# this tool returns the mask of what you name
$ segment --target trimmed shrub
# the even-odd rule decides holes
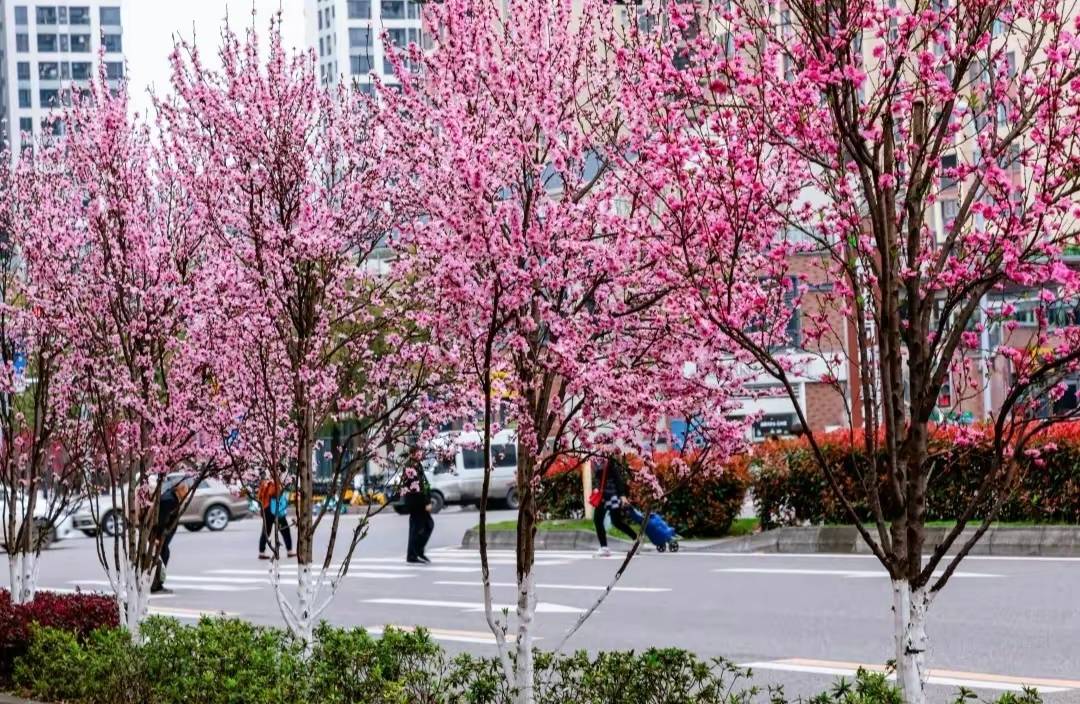
[[[655,488],[632,478],[631,497],[636,505],[644,507],[651,506],[683,537],[712,537],[726,535],[742,507],[750,481],[747,460],[741,457],[733,458],[722,466],[706,465],[693,454],[659,453],[653,457],[655,475],[662,493],[659,503],[654,500]],[[636,458],[631,460],[632,470],[640,467],[642,462]]]
[[[548,520],[581,518],[584,514],[584,504],[581,473],[583,465],[579,459],[560,455],[546,473],[541,482],[538,498],[538,509],[541,519]]]
[[[321,625],[308,655],[285,632],[232,620],[205,619],[193,627],[154,617],[145,624],[146,646],[137,646],[119,629],[99,629],[84,640],[67,631],[33,626],[27,652],[16,661],[14,683],[20,693],[41,700],[79,704],[295,704],[310,702],[352,704],[508,704],[514,700],[496,658],[462,655],[451,660],[426,634],[390,630],[376,640],[361,629],[343,630]],[[560,654],[536,652],[536,704],[611,704],[615,702],[650,702],[654,704],[785,704],[789,701],[777,687],[763,693],[751,685],[748,672],[722,659],[704,660],[680,649],[650,649],[644,651]],[[900,704],[898,692],[882,675],[861,672],[854,681],[840,681],[831,690],[810,700],[816,704]],[[1037,695],[1002,700],[1000,704],[1040,704]]]
[[[784,441],[771,440],[755,448],[750,465],[755,506],[763,529],[792,525],[852,522],[850,517],[831,490],[804,438]],[[1072,422],[1052,427],[1031,445],[1038,455],[1024,460],[1018,470],[1018,481],[996,517],[1003,522],[1080,523],[1080,423]],[[931,438],[932,468],[927,497],[927,520],[951,521],[960,514],[992,464],[991,450],[984,446],[956,445],[950,428],[937,428]],[[858,435],[851,444],[846,432],[823,435],[818,442],[861,521],[872,521],[872,511],[860,476],[873,477],[883,486],[886,479],[879,458],[867,458]],[[895,515],[898,509],[887,501],[882,508],[887,519]],[[988,499],[975,515],[983,518],[992,502]]]
[[[31,638],[31,627],[35,624],[69,633],[76,639],[85,640],[98,628],[115,628],[120,624],[116,601],[110,596],[91,594],[64,594],[42,591],[29,604],[17,605],[12,603],[10,591],[0,589],[0,679],[11,676],[13,660],[25,653]]]

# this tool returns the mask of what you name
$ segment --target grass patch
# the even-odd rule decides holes
[[[594,532],[594,523],[590,520],[551,520],[539,522],[538,527],[538,532],[563,531],[572,531],[579,530],[589,532]],[[737,537],[752,534],[758,530],[759,522],[757,518],[741,518],[735,520],[726,536],[695,536],[704,538],[715,537]],[[488,530],[492,532],[512,532],[516,530],[516,521],[512,520],[488,523]],[[615,537],[622,537],[621,532]]]

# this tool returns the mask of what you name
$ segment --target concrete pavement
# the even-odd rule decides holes
[[[783,683],[790,694],[814,694],[858,664],[879,665],[891,657],[891,599],[888,581],[872,557],[853,555],[657,554],[649,549],[633,563],[616,591],[569,645],[573,648],[604,649],[676,646],[754,666],[757,684]],[[1080,559],[973,556],[935,602],[930,618],[931,663],[936,672],[935,701],[946,701],[960,683],[989,695],[1027,683],[1040,685],[1048,702],[1080,702],[1080,614],[1074,598],[1080,587]],[[458,548],[463,531],[477,522],[476,511],[439,513],[429,554],[436,563],[428,568],[404,564],[406,518],[390,514],[378,516],[354,559],[353,568],[324,617],[337,625],[426,626],[448,649],[493,652],[482,612],[478,553]],[[151,599],[154,611],[183,618],[222,612],[273,626],[282,623],[267,577],[267,562],[256,559],[257,521],[236,522],[220,533],[178,531],[167,581],[174,594]],[[588,552],[550,551],[538,555],[540,647],[552,647],[583,609],[592,604],[616,567],[616,560],[594,558]],[[42,587],[105,589],[91,540],[79,539],[59,543],[41,559]],[[496,602],[513,603],[513,553],[500,550],[492,555]],[[512,517],[496,513],[492,521]]]

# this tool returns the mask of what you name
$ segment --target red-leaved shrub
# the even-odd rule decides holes
[[[12,664],[17,657],[25,652],[29,642],[31,624],[69,631],[84,640],[95,629],[105,627],[119,627],[119,619],[116,601],[110,596],[95,594],[63,594],[44,591],[38,592],[33,602],[21,605],[12,604],[9,590],[0,590],[0,679],[6,681],[10,677]]]

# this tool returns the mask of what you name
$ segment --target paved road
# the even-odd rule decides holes
[[[571,643],[571,647],[602,649],[671,645],[754,665],[756,683],[784,683],[790,695],[820,692],[837,674],[850,671],[854,663],[881,664],[891,657],[890,585],[872,558],[845,556],[658,554],[649,551],[634,562],[618,590]],[[1080,559],[1028,559],[972,558],[937,600],[931,613],[932,661],[945,685],[932,688],[935,701],[946,701],[957,683],[989,685],[979,691],[989,695],[1020,682],[1041,683],[1047,702],[1080,702]],[[448,648],[493,652],[482,614],[477,554],[456,549],[464,530],[477,522],[475,511],[440,513],[429,551],[436,564],[419,568],[403,563],[406,518],[388,514],[376,518],[345,583],[325,617],[337,625],[426,626]],[[266,575],[267,563],[256,558],[257,521],[234,522],[222,533],[178,531],[167,581],[175,593],[152,599],[153,610],[186,619],[220,611],[269,625],[281,622]],[[604,586],[616,563],[584,553],[542,553],[538,562],[540,647],[551,646]],[[91,540],[81,538],[57,544],[41,561],[41,583],[44,587],[104,589]],[[513,555],[498,552],[493,569],[497,601],[512,604]]]

